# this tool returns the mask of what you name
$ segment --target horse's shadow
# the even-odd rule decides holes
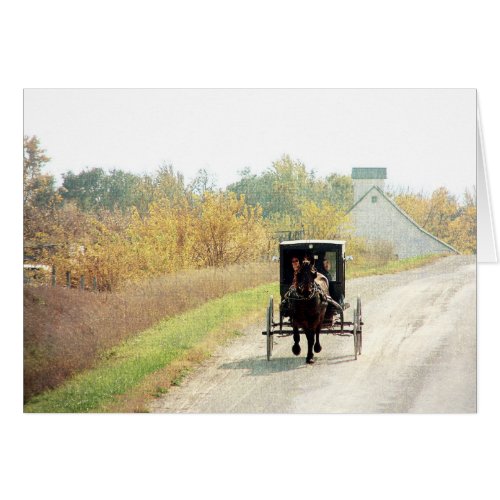
[[[221,369],[248,370],[245,376],[261,376],[273,373],[283,372],[300,369],[314,369],[314,365],[307,365],[304,356],[296,357],[280,357],[272,358],[269,362],[266,358],[259,356],[255,356],[237,361],[225,363],[220,366]],[[317,358],[317,363],[330,365],[344,363],[354,361],[354,356],[350,355],[344,355],[331,358]]]
[[[247,376],[258,376],[298,369],[306,366],[305,362],[305,358],[291,357],[282,358],[282,357],[269,360],[261,356],[256,356],[237,361],[225,363],[219,367],[223,369],[248,370]]]

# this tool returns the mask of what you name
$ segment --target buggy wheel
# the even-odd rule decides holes
[[[267,358],[268,362],[271,359],[273,347],[273,336],[272,332],[273,316],[273,297],[271,296],[267,310],[266,320],[266,324]]]
[[[361,355],[362,351],[362,313],[361,300],[359,296],[357,298],[357,303],[358,323],[358,327],[356,333],[358,349],[358,355]]]
[[[359,338],[357,333],[358,329],[358,315],[357,308],[355,308],[353,312],[353,330],[354,350],[354,359],[357,360],[358,352],[359,349],[358,344],[358,340]]]
[[[271,327],[273,326],[274,318],[274,300],[272,295],[271,294],[269,302],[269,306],[271,311]]]

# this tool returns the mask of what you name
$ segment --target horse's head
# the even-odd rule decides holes
[[[308,260],[304,260],[297,274],[297,288],[300,294],[304,295],[308,295],[312,293],[313,289],[314,281],[317,275],[315,267]]]

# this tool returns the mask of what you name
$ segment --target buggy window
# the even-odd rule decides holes
[[[284,261],[283,274],[284,282],[288,284],[289,287],[292,283],[294,274],[292,263],[292,258],[297,257],[301,263],[305,255],[305,251],[301,250],[297,250],[293,249],[295,250],[288,251],[284,253]]]
[[[326,251],[321,261],[322,262],[318,262],[318,271],[325,275],[330,281],[337,281],[337,251]]]

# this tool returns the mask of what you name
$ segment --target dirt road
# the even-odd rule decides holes
[[[244,335],[220,350],[175,388],[151,406],[151,412],[188,413],[467,413],[476,412],[476,273],[475,258],[467,256],[451,256],[425,267],[397,274],[354,279],[346,283],[348,301],[354,305],[358,293],[363,300],[363,354],[354,361],[352,337],[322,336],[323,351],[318,354],[314,365],[305,365],[306,339],[302,334],[302,354],[296,358],[291,351],[292,341],[290,337],[276,338],[272,360],[267,362],[265,337],[259,333],[263,330],[265,310],[261,321],[246,328]],[[351,309],[346,312],[351,320]]]

